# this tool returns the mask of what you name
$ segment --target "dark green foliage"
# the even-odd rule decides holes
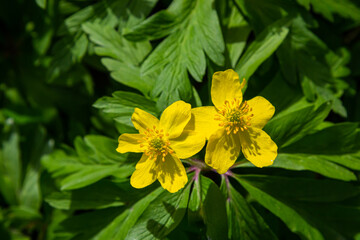
[[[360,2],[353,0],[102,0],[97,1],[83,0],[13,0],[0,3],[0,239],[36,240],[209,239],[259,240],[270,239],[311,239],[315,240],[360,239],[360,187],[359,182],[360,160],[360,69]],[[279,154],[271,167],[256,168],[242,156],[228,173],[219,175],[203,163],[203,151],[192,159],[185,159],[189,181],[184,188],[172,195],[156,183],[143,189],[134,189],[128,180],[142,154],[116,152],[119,134],[137,132],[130,119],[135,107],[159,117],[167,106],[178,100],[189,102],[194,107],[212,105],[210,91],[212,73],[231,68],[238,72],[240,79],[245,78],[244,99],[262,95],[276,107],[276,113],[264,128],[279,147]]]

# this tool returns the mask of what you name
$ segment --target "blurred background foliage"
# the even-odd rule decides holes
[[[0,2],[0,239],[98,240],[123,239],[360,239],[360,190],[359,181],[360,159],[360,83],[360,3],[354,0],[232,0],[15,0]],[[132,189],[128,180],[139,158],[139,154],[118,154],[115,150],[119,133],[136,132],[129,118],[136,106],[158,117],[166,106],[179,99],[189,102],[194,106],[211,105],[209,92],[212,73],[230,68],[234,69],[247,80],[245,100],[259,95],[267,98],[276,108],[276,115],[264,128],[279,146],[279,154],[272,167],[259,169],[240,157],[231,177],[221,176],[205,168],[199,176],[189,173],[189,182],[184,189],[174,194],[167,193],[156,184],[141,190]],[[190,159],[186,164],[202,164]],[[196,158],[204,159],[202,151]]]

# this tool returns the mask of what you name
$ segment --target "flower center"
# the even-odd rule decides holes
[[[252,126],[250,122],[252,117],[255,115],[251,113],[253,109],[249,107],[247,101],[241,102],[241,100],[237,98],[231,101],[225,100],[223,107],[220,108],[214,119],[222,122],[218,125],[225,128],[228,134],[232,133],[236,134],[239,130],[244,131],[248,129],[248,126]]]
[[[145,144],[143,141],[140,145],[141,148],[145,148],[144,153],[151,159],[155,160],[159,157],[157,156],[162,156],[162,161],[164,162],[167,154],[170,153],[170,154],[174,152],[170,147],[170,143],[167,138],[169,134],[165,134],[163,133],[163,129],[159,130],[154,126],[153,125],[153,129],[148,128],[144,133],[145,137],[144,136]]]

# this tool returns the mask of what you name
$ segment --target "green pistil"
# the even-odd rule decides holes
[[[163,140],[159,138],[154,138],[156,139],[152,139],[150,143],[150,146],[158,151],[161,151],[163,149],[164,145],[164,144]]]
[[[236,123],[241,121],[241,113],[239,111],[235,110],[233,110],[229,115],[229,122],[231,122]]]

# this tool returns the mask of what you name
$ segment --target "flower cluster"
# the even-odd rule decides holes
[[[180,100],[174,103],[164,110],[160,120],[143,110],[136,108],[132,116],[132,121],[139,134],[122,134],[119,138],[118,152],[122,153],[129,152],[144,152],[130,180],[131,185],[136,188],[143,188],[158,180],[163,188],[173,193],[184,187],[188,180],[185,169],[180,160],[188,158],[199,152],[208,140],[205,156],[205,162],[220,174],[226,173],[242,152],[245,158],[258,167],[271,166],[277,155],[277,146],[268,135],[262,129],[275,112],[275,108],[264,97],[256,97],[248,101],[243,101],[242,89],[245,82],[240,83],[238,74],[230,69],[225,71],[217,72],[213,75],[211,91],[213,106],[200,107],[191,109],[191,105]]]

